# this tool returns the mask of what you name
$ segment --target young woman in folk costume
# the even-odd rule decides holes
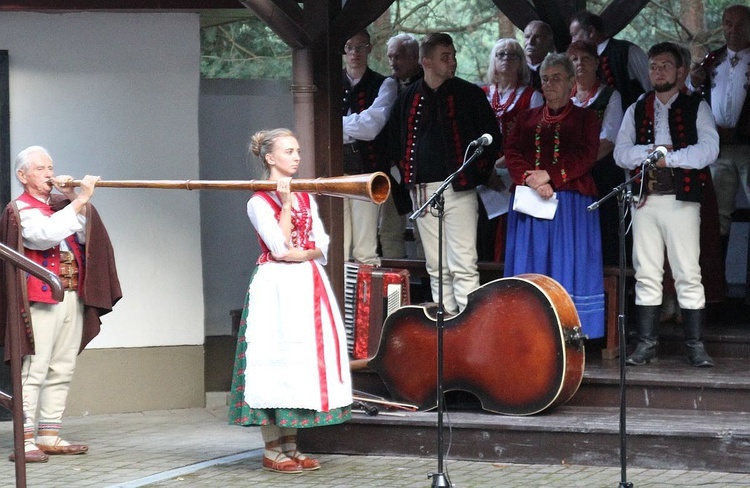
[[[326,263],[329,236],[324,231],[315,200],[308,193],[291,193],[289,184],[300,163],[300,150],[296,136],[286,128],[259,132],[252,136],[250,149],[262,162],[270,180],[278,182],[275,192],[256,192],[247,203],[247,213],[259,237],[262,251],[249,286],[240,327],[234,370],[229,418],[231,423],[246,426],[259,424],[265,445],[263,467],[274,472],[291,473],[320,469],[319,462],[299,453],[296,440],[297,429],[342,423],[351,417],[352,393],[344,326],[338,305],[322,266]]]

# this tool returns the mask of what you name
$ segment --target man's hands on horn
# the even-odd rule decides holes
[[[78,193],[73,186],[65,185],[73,181],[73,177],[69,175],[60,175],[52,179],[53,184],[64,196],[70,200],[77,213],[81,213],[92,196],[94,192],[95,185],[101,178],[97,176],[86,175],[80,182],[80,190]]]

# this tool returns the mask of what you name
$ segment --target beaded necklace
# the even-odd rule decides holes
[[[573,106],[572,102],[568,101],[564,109],[557,115],[552,115],[550,112],[549,107],[546,103],[543,108],[543,115],[540,124],[543,122],[548,125],[556,124],[563,120],[570,112]]]
[[[578,90],[577,85],[573,87],[571,93],[571,97],[576,97],[581,105],[582,107],[586,107],[591,99],[598,91],[601,83],[597,80],[593,88],[589,91],[587,96],[582,100],[578,95]]]
[[[535,137],[534,141],[535,147],[535,168],[538,169],[541,167],[541,134],[543,125],[554,125],[553,148],[553,158],[551,164],[556,165],[559,159],[560,129],[562,120],[569,114],[573,105],[571,101],[565,107],[558,115],[550,115],[548,105],[544,105],[542,116],[541,120],[537,124],[535,130]],[[561,169],[561,175],[564,181],[566,178],[566,173],[564,169]]]
[[[512,105],[515,100],[516,96],[516,88],[514,87],[512,88],[507,100],[503,103],[501,103],[501,98],[500,93],[499,86],[496,82],[495,87],[495,91],[491,103],[492,107],[496,114],[497,119],[501,119],[502,116],[508,108]]]

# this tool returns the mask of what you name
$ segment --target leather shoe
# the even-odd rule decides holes
[[[25,452],[25,459],[26,463],[43,462],[48,462],[49,456],[42,451],[38,449],[34,449],[29,451]],[[15,462],[15,453],[11,453],[9,457],[9,461]]]
[[[302,473],[302,469],[299,464],[287,457],[282,453],[278,454],[275,459],[271,459],[265,456],[263,458],[262,467],[267,470],[280,473],[293,474],[297,474]]]
[[[321,466],[319,461],[306,456],[302,455],[297,451],[293,457],[290,457],[293,461],[297,463],[303,471],[312,471],[320,469]]]
[[[72,455],[85,454],[88,450],[88,446],[80,444],[76,444],[62,445],[58,444],[54,445],[49,445],[37,444],[40,450],[44,453],[50,455]]]

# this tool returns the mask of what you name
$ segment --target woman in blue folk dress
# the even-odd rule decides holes
[[[270,179],[277,182],[277,191],[254,193],[247,205],[248,215],[258,235],[262,251],[249,286],[240,326],[234,370],[229,418],[231,423],[246,426],[259,424],[265,445],[263,467],[274,472],[291,473],[320,469],[319,462],[300,453],[296,441],[297,429],[342,423],[351,417],[352,390],[344,327],[339,308],[324,269],[329,241],[318,214],[316,202],[308,193],[291,193],[289,184],[300,163],[300,151],[296,136],[286,128],[257,132],[251,139],[250,150],[261,159]]]
[[[587,207],[597,199],[597,191],[591,172],[596,159],[599,142],[599,125],[595,111],[575,106],[570,99],[571,90],[575,85],[575,73],[573,65],[566,55],[553,53],[546,57],[540,68],[545,105],[522,112],[504,144],[507,168],[515,184],[511,191],[522,185],[530,187],[543,199],[549,200],[555,193],[558,201],[556,213],[551,220],[534,217],[513,210],[509,210],[505,263],[505,276],[513,276],[524,273],[537,273],[549,276],[559,282],[571,296],[579,315],[583,332],[593,339],[604,337],[604,294],[601,237],[598,211],[588,211]]]

